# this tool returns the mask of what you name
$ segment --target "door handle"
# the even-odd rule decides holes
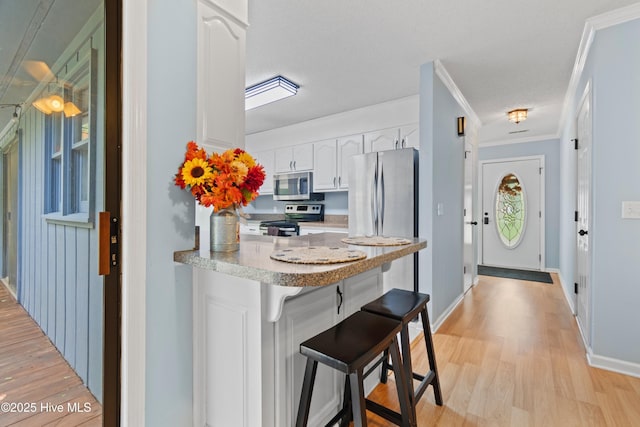
[[[484,218],[484,222],[485,226],[487,224],[489,224],[489,218],[487,217]]]
[[[479,223],[476,221],[470,221],[466,223],[472,225],[476,225]]]
[[[577,233],[581,236],[587,235],[588,233],[588,231],[582,230],[581,230]]]
[[[98,233],[99,240],[98,247],[98,275],[109,275],[111,272],[111,267],[114,267],[118,265],[118,217],[111,217],[110,212],[99,212]]]

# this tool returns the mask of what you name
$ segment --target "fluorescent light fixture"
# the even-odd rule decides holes
[[[292,96],[296,94],[299,86],[285,78],[281,76],[277,76],[270,79],[249,87],[245,91],[245,110],[249,110],[282,99]]]

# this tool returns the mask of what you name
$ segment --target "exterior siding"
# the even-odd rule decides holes
[[[102,397],[103,336],[103,278],[97,274],[97,232],[94,224],[89,227],[51,221],[45,217],[46,170],[45,165],[45,115],[26,104],[19,125],[21,132],[20,146],[19,195],[18,267],[17,290],[18,300],[100,402]],[[98,87],[96,114],[98,118],[96,125],[91,131],[96,135],[92,156],[99,156],[92,163],[92,173],[97,177],[92,188],[95,200],[90,206],[93,219],[97,217],[96,211],[103,210],[103,194],[102,186],[104,141],[103,109],[104,99],[104,52],[100,49],[97,53]],[[94,46],[102,46],[103,36],[101,26],[92,36]],[[0,141],[0,148],[9,142],[10,138],[6,136]]]

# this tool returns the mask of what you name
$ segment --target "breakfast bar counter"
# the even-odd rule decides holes
[[[344,233],[322,233],[303,236],[284,237],[241,235],[240,251],[228,253],[214,253],[204,249],[174,252],[174,261],[193,266],[193,341],[194,425],[286,427],[294,425],[304,372],[305,361],[298,351],[301,342],[338,323],[383,293],[383,273],[395,259],[412,254],[426,247],[426,240],[411,239],[398,246],[362,246],[343,243]],[[344,380],[342,375],[319,366],[309,422],[309,426],[324,425],[340,408]],[[329,250],[335,248],[364,257],[355,261],[307,265],[280,261],[271,257],[293,256],[319,248]],[[378,380],[372,373],[364,387],[372,389]]]
[[[205,249],[174,252],[174,261],[200,268],[219,272],[272,285],[300,287],[311,286],[325,286],[374,268],[381,266],[403,256],[411,254],[426,247],[426,240],[413,239],[409,244],[393,246],[360,246],[348,245],[340,241],[347,235],[343,233],[322,233],[291,237],[280,237],[256,235],[241,235],[240,251],[234,252],[211,252]],[[367,257],[359,261],[325,264],[294,264],[271,259],[270,256],[274,251],[309,247],[348,247],[365,253]]]

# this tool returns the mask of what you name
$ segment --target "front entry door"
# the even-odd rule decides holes
[[[482,200],[482,264],[502,267],[538,270],[542,268],[542,254],[541,250],[542,230],[541,190],[543,179],[542,158],[531,158],[508,161],[486,162],[482,164],[483,193]]]

